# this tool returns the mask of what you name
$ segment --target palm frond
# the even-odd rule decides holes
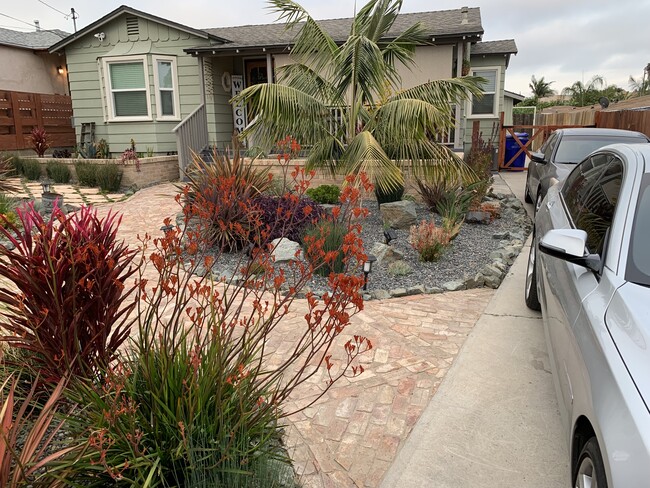
[[[449,106],[450,103],[458,102],[469,99],[470,95],[476,97],[482,97],[481,85],[487,81],[480,77],[459,77],[449,79],[435,80],[424,83],[396,94],[390,99],[417,99],[425,101],[433,105],[442,106]]]
[[[279,83],[292,87],[320,100],[325,101],[331,106],[343,106],[344,103],[338,94],[336,90],[328,80],[315,71],[312,67],[298,63],[293,63],[277,69]]]
[[[387,45],[382,47],[384,62],[389,66],[395,66],[400,63],[409,68],[415,65],[414,57],[415,51],[417,45],[426,44],[427,40],[424,29],[419,23],[411,26],[402,33],[395,39],[389,42]]]
[[[336,60],[336,76],[333,80],[341,97],[345,97],[351,86],[362,93],[361,104],[370,103],[377,93],[381,92],[386,79],[387,72],[382,53],[377,44],[363,36],[351,36],[339,50]]]
[[[391,100],[377,109],[371,124],[369,124],[378,140],[385,144],[392,140],[421,139],[433,134],[447,130],[454,126],[454,119],[448,104],[441,106],[432,104],[422,100],[401,98]]]
[[[377,43],[386,35],[393,25],[401,9],[402,4],[402,0],[371,0],[361,9],[355,17],[352,27],[353,31],[350,35],[362,35]]]
[[[366,173],[378,189],[385,191],[389,191],[404,184],[403,175],[398,165],[388,157],[381,145],[374,137],[370,131],[364,130],[357,134],[347,147],[341,157],[341,169],[345,174],[354,173],[352,174]]]
[[[242,133],[243,137],[254,136],[256,144],[269,149],[274,143],[290,134],[303,144],[311,144],[318,139],[327,135],[327,119],[329,111],[322,101],[315,97],[289,86],[278,84],[258,84],[247,88],[230,101],[235,104],[248,104],[250,113],[255,114],[255,118]]]
[[[285,21],[287,30],[297,30],[291,53],[293,58],[303,64],[311,66],[316,73],[325,73],[330,67],[338,49],[337,45],[330,35],[314,20],[302,6],[290,0],[271,0],[271,10],[279,14],[278,20]]]

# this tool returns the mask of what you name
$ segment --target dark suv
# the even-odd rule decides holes
[[[550,186],[564,179],[576,165],[592,152],[604,146],[617,143],[648,143],[650,140],[644,133],[615,129],[589,128],[572,128],[568,129],[559,129],[553,132],[542,146],[539,152],[531,153],[531,160],[528,167],[525,194],[526,203],[535,203],[535,212],[538,209]]]

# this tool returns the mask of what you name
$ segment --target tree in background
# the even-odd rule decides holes
[[[603,76],[595,75],[586,84],[581,81],[576,81],[571,86],[563,88],[562,94],[569,97],[568,105],[583,106],[597,104],[602,97],[606,97],[611,101],[617,101],[627,98],[627,92],[623,89],[615,85],[607,85]]]
[[[550,85],[555,81],[545,81],[543,76],[536,80],[535,74],[531,76],[531,81],[529,84],[534,99],[537,99],[550,96],[555,94],[555,92]]]

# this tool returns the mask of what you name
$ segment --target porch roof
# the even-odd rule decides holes
[[[409,27],[418,22],[423,26],[430,41],[434,42],[443,39],[469,37],[475,37],[478,41],[483,33],[479,8],[467,8],[465,15],[462,9],[399,14],[391,30],[385,40],[396,38]],[[186,52],[195,54],[213,51],[220,53],[259,48],[285,48],[292,45],[295,37],[303,24],[299,22],[294,29],[287,29],[284,23],[267,24],[203,29],[207,33],[230,40],[226,44],[188,48]],[[336,19],[321,20],[317,22],[331,35],[335,42],[342,43],[348,38],[353,18]]]

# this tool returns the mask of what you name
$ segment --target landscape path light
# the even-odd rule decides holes
[[[366,260],[363,265],[364,281],[363,291],[367,290],[368,276],[372,271],[373,265],[377,260],[377,258],[373,255],[368,255]]]

